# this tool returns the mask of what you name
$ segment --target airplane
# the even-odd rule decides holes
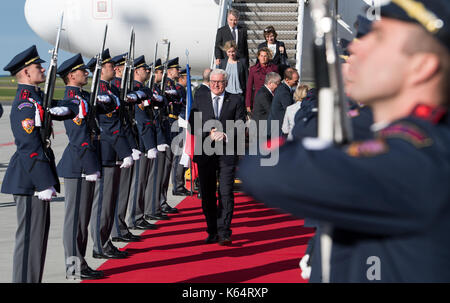
[[[156,42],[166,39],[171,41],[170,51],[171,57],[179,56],[181,62],[185,62],[185,50],[189,50],[189,65],[203,68],[208,67],[212,56],[219,13],[217,1],[193,0],[186,1],[172,0],[127,0],[27,0],[24,8],[26,20],[33,31],[50,44],[54,44],[59,20],[62,12],[64,13],[64,22],[60,48],[73,53],[80,53],[88,59],[94,56],[100,51],[105,25],[108,24],[108,33],[106,45],[112,55],[118,55],[127,51],[131,27],[134,27],[136,38],[136,55],[145,54],[147,61],[153,60]],[[167,49],[159,44],[158,57],[165,58]]]
[[[64,50],[74,53],[80,53],[88,59],[94,56],[100,51],[105,25],[108,24],[108,33],[106,45],[112,55],[118,55],[127,51],[130,31],[133,26],[136,34],[136,55],[145,55],[148,63],[153,61],[156,42],[159,42],[158,57],[165,58],[167,46],[160,45],[162,40],[170,41],[170,57],[180,57],[180,64],[184,65],[186,61],[185,52],[189,50],[189,63],[193,75],[201,75],[204,68],[209,67],[213,61],[216,30],[221,24],[221,5],[225,0],[167,0],[163,1],[155,0],[26,0],[24,11],[27,22],[33,31],[50,44],[54,44],[61,14],[65,13],[60,47]],[[304,6],[304,17],[301,22],[302,33],[300,43],[293,42],[292,48],[301,49],[301,52],[295,51],[289,58],[294,58],[300,54],[301,61],[296,58],[294,65],[301,69],[301,79],[313,79],[313,74],[311,48],[313,36],[312,31],[312,23],[308,6],[309,1],[299,0],[298,4]],[[340,0],[330,2],[336,6],[337,13],[340,17],[338,35],[347,39],[352,39],[352,26],[358,14],[363,14],[363,7],[387,1],[385,0]],[[258,27],[261,33],[267,22],[262,22]],[[262,1],[252,1],[259,5]],[[235,0],[228,3],[240,3]]]

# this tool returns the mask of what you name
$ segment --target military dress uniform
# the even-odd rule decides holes
[[[58,192],[60,187],[55,165],[53,151],[49,148],[44,148],[40,134],[40,128],[43,122],[44,112],[42,105],[43,94],[39,87],[25,84],[19,84],[15,98],[11,105],[10,122],[17,149],[10,161],[3,181],[1,191],[6,194],[12,194],[17,208],[17,227],[13,260],[13,282],[23,283],[28,282],[34,283],[42,281],[50,222],[50,208],[49,201],[40,200],[36,193],[52,188]],[[33,46],[14,57],[4,69],[14,75],[27,66],[45,62],[40,58],[35,46]]]
[[[63,237],[66,269],[66,278],[103,278],[103,273],[99,271],[93,271],[86,262],[85,257],[88,238],[88,229],[94,196],[95,180],[100,176],[101,166],[97,148],[98,141],[92,138],[87,121],[87,116],[90,109],[88,103],[91,95],[81,88],[67,85],[63,100],[58,104],[70,107],[74,114],[74,118],[65,120],[64,123],[69,142],[57,167],[59,176],[64,177],[65,195],[65,211]],[[80,54],[79,54],[62,63],[57,72],[62,78],[77,69],[85,70],[86,67]],[[107,105],[98,102],[96,111],[108,111]],[[89,176],[96,176],[88,180]]]
[[[99,143],[102,169],[101,174],[102,177],[96,182],[90,229],[94,245],[93,257],[98,258],[122,258],[127,256],[126,252],[121,252],[114,246],[110,240],[114,219],[114,215],[119,192],[120,177],[121,169],[119,166],[123,160],[131,158],[132,152],[127,139],[122,131],[119,110],[121,103],[119,99],[119,91],[107,81],[99,80],[98,95],[108,95],[115,109],[105,114],[101,113],[97,113],[97,117],[101,131]],[[108,49],[102,54],[103,64],[110,62],[111,58]]]
[[[344,147],[330,147],[323,150],[311,150],[300,141],[288,144],[280,149],[279,164],[272,167],[260,167],[258,157],[247,157],[242,163],[239,170],[246,192],[270,206],[280,208],[294,215],[331,223],[334,227],[330,282],[370,282],[366,275],[368,257],[377,256],[382,262],[381,282],[440,282],[450,282],[450,250],[447,242],[443,241],[450,226],[449,197],[450,155],[448,148],[450,141],[450,131],[448,116],[444,117],[445,110],[419,105],[409,117],[394,122],[375,133],[375,139],[356,142]],[[340,256],[334,252],[346,251],[346,269],[340,262]],[[430,247],[438,253],[427,259]],[[273,187],[273,179],[279,180],[277,186]]]
[[[141,238],[130,233],[126,221],[126,217],[129,201],[133,200],[133,190],[136,180],[135,176],[136,176],[135,170],[137,169],[137,165],[133,165],[132,167],[121,170],[119,191],[111,236],[113,241],[124,241],[128,242],[137,241]],[[121,100],[122,106],[120,114],[121,118],[123,132],[128,141],[133,153],[133,159],[137,161],[139,158],[139,137],[137,133],[134,129],[134,109],[132,108],[135,104],[129,104],[125,103],[125,100]],[[127,53],[117,56],[112,59],[116,66],[124,65]],[[114,86],[119,92],[120,90],[122,82],[122,78],[116,77],[111,81],[111,85]]]
[[[167,125],[168,133],[168,143],[171,147],[174,138],[179,135],[178,119],[180,115],[185,115],[185,104],[183,104],[183,97],[179,84],[177,90],[177,85],[173,79],[167,77],[166,82],[164,85],[165,93],[168,103],[167,107],[168,111],[168,121]],[[177,165],[174,165],[174,155],[170,147],[169,149],[165,153],[165,158],[162,189],[160,199],[160,205],[163,212],[170,213],[176,213],[178,210],[169,206],[167,202],[167,193],[171,174],[176,175],[176,171]],[[168,61],[168,68],[180,68],[179,63],[178,65],[179,58],[177,57]]]
[[[152,214],[152,199],[154,199],[154,188],[159,188],[156,184],[161,178],[156,172],[156,167],[155,165],[158,145],[164,145],[166,141],[161,129],[160,120],[160,111],[163,107],[163,101],[162,97],[155,99],[156,93],[142,83],[134,80],[134,91],[140,93],[143,97],[140,103],[135,103],[135,117],[140,138],[140,147],[142,153],[137,166],[136,173],[136,181],[134,191],[134,198],[130,206],[130,211],[129,224],[138,228],[145,229],[155,229],[156,226],[147,222],[148,214]],[[146,65],[144,56],[140,56],[134,61],[135,69]]]

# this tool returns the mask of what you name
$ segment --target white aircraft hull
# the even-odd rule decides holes
[[[170,57],[180,57],[180,64],[184,65],[186,61],[185,51],[189,49],[189,63],[194,72],[199,73],[211,63],[219,12],[219,5],[213,0],[67,0],[27,0],[25,6],[25,17],[30,27],[43,39],[51,44],[54,44],[61,13],[64,12],[63,32],[61,39],[61,48],[72,53],[80,53],[87,58],[93,57],[100,51],[105,24],[108,24],[108,34],[106,45],[112,56],[118,55],[127,51],[131,27],[134,27],[136,34],[136,56],[145,55],[148,64],[154,60],[155,43],[164,39],[171,41]],[[159,44],[158,57],[165,59],[166,53],[166,47]]]

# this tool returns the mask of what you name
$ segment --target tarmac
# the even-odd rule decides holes
[[[50,214],[51,212],[50,228],[44,272],[42,283],[79,283],[79,280],[66,280],[65,275],[65,265],[62,233],[63,235],[64,211],[64,193],[63,178],[60,178],[61,190],[57,197],[52,200]],[[15,234],[17,227],[16,207],[12,195],[8,195],[0,193],[0,283],[10,283],[12,280],[12,268],[13,254],[15,242]],[[3,104],[4,111],[3,115],[0,119],[0,179],[2,183],[10,159],[16,150],[10,124],[9,116],[12,107],[8,104]],[[58,121],[54,121],[54,138],[52,138],[52,146],[56,159],[56,163],[58,163],[68,142],[63,122]],[[90,267],[96,269],[107,260],[101,259],[94,259],[92,256],[92,240],[89,238],[86,256],[86,260]],[[172,207],[176,207],[184,198],[183,196],[172,196],[172,186],[170,183],[168,193],[168,202]],[[128,243],[114,242],[114,245],[120,248],[124,247]],[[133,230],[132,233],[138,235],[144,232]],[[153,224],[157,221],[149,221]]]

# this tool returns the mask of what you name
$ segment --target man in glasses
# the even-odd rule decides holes
[[[208,244],[217,242],[221,245],[230,245],[232,232],[230,228],[234,205],[233,187],[237,157],[235,141],[237,130],[235,126],[238,121],[244,123],[246,113],[244,104],[238,96],[229,94],[225,90],[227,83],[227,74],[224,70],[216,69],[210,73],[210,93],[200,95],[194,100],[189,118],[190,132],[196,135],[195,145],[196,149],[192,160],[198,164],[198,168],[202,201],[202,208],[206,219],[208,236],[205,242]],[[219,184],[219,199],[216,198],[217,180]],[[206,150],[201,150],[202,145]]]

